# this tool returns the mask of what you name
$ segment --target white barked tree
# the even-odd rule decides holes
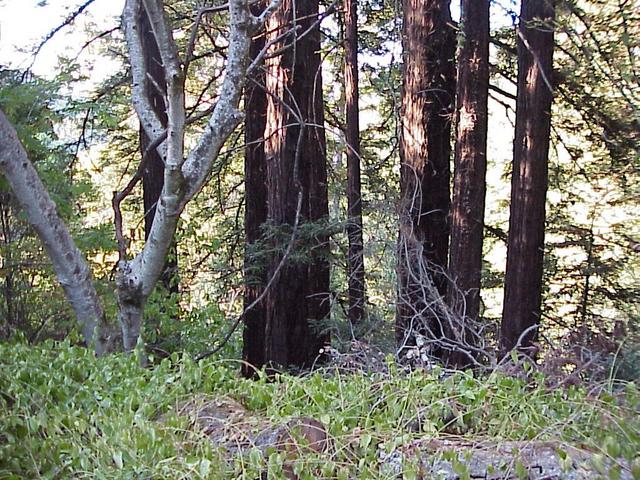
[[[250,40],[264,24],[269,15],[279,7],[281,0],[274,0],[258,16],[250,13],[250,0],[229,0],[227,5],[229,33],[225,75],[204,130],[190,152],[185,152],[185,136],[189,123],[185,107],[185,81],[200,20],[206,9],[197,11],[189,45],[181,58],[166,17],[162,0],[127,0],[121,18],[128,48],[132,80],[132,104],[143,128],[164,162],[164,186],[157,204],[151,232],[141,251],[132,256],[128,253],[122,233],[121,219],[115,196],[116,230],[120,256],[116,276],[116,293],[119,307],[118,319],[122,332],[123,347],[127,352],[134,348],[140,336],[145,305],[161,275],[182,212],[187,204],[202,188],[224,144],[243,118],[239,105],[247,74],[259,64],[269,45],[256,57],[250,57]],[[93,345],[98,356],[112,349],[109,331],[87,262],[77,247],[31,163],[12,126],[0,110],[0,171],[6,178],[15,196],[42,242],[80,325],[87,344]],[[149,100],[144,86],[148,75],[139,20],[142,11],[147,13],[161,56],[166,85],[167,128],[163,127]]]

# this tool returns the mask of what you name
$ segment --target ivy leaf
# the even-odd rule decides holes
[[[112,457],[115,464],[118,469],[122,469],[123,467],[123,461],[122,452],[118,451],[113,453]]]

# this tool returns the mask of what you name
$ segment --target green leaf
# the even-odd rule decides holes
[[[524,480],[529,478],[529,475],[528,470],[522,462],[518,460],[516,463],[515,468],[518,479],[522,479]]]
[[[118,451],[113,453],[112,457],[115,464],[118,469],[122,469],[123,467],[123,459],[122,452]]]
[[[199,466],[199,473],[201,477],[205,478],[205,479],[209,477],[211,468],[211,461],[205,458],[200,461]]]
[[[367,449],[371,443],[373,437],[369,434],[365,434],[361,436],[359,444],[362,449]]]

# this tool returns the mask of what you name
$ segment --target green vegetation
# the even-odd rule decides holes
[[[293,468],[301,478],[396,478],[384,475],[380,452],[389,452],[415,438],[446,438],[450,433],[478,439],[533,440],[555,440],[560,449],[565,443],[610,457],[625,459],[638,470],[640,459],[640,392],[635,384],[610,383],[589,391],[583,387],[547,389],[543,377],[532,374],[527,381],[499,374],[480,379],[467,372],[443,378],[440,371],[397,372],[390,360],[390,374],[347,374],[323,370],[304,377],[281,375],[274,382],[241,380],[236,362],[213,358],[196,364],[189,356],[174,354],[152,368],[142,368],[133,356],[117,355],[96,359],[90,351],[62,342],[48,341],[36,346],[17,343],[0,345],[0,478],[85,478],[108,479],[150,478],[258,478],[268,464],[270,478],[279,478],[285,456],[274,451],[266,461],[256,449],[234,457],[215,447],[187,416],[177,416],[176,407],[199,395],[234,398],[254,413],[279,423],[302,414],[326,423],[333,445],[324,456],[306,454],[295,460]],[[412,478],[408,461],[404,478]]]
[[[578,449],[604,478],[640,479],[640,124],[640,12],[632,1],[572,0],[557,4],[548,182],[540,327],[534,343],[498,366],[508,234],[518,59],[515,0],[492,0],[489,144],[481,302],[478,318],[460,318],[462,326],[479,325],[478,370],[454,373],[434,366],[442,352],[422,333],[401,351],[394,328],[397,314],[401,112],[403,91],[402,2],[359,1],[362,201],[367,315],[361,322],[349,322],[348,168],[347,164],[342,1],[327,10],[320,34],[326,143],[317,163],[327,167],[327,217],[291,224],[268,217],[255,226],[260,238],[249,241],[247,223],[251,195],[246,164],[249,147],[265,149],[265,125],[252,143],[249,120],[233,131],[207,174],[208,181],[182,212],[169,255],[178,265],[145,300],[141,335],[133,355],[119,352],[96,358],[79,333],[75,317],[42,244],[5,177],[0,176],[0,479],[285,479],[427,479],[419,464],[428,442],[517,445],[548,442],[563,460]],[[105,316],[119,333],[117,282],[119,253],[111,198],[138,175],[145,149],[133,105],[131,65],[122,28],[101,32],[105,25],[76,18],[64,27],[86,36],[51,73],[0,64],[0,109],[7,116],[90,268]],[[197,142],[215,105],[227,57],[228,15],[208,1],[167,0],[143,3],[163,5],[182,59],[188,59],[186,41],[196,32],[185,89],[186,152]],[[319,295],[277,296],[315,278],[298,274],[319,260],[328,262],[331,278],[321,291],[326,314],[314,319],[302,309],[280,339],[308,323],[310,335],[330,333],[330,359],[308,372],[295,362],[251,360],[245,347],[252,336],[261,354],[276,349],[261,344],[274,325],[267,315],[273,299],[286,298],[283,318],[300,303],[318,300]],[[229,428],[216,437],[203,425],[200,406],[221,401],[238,408],[247,428],[278,427],[305,416],[324,425],[330,440],[327,451],[297,450],[294,455],[276,442],[229,448],[234,439],[220,436],[239,426],[230,418],[217,419]],[[121,206],[127,259],[131,260],[145,245],[144,181],[133,188]],[[292,369],[287,373],[243,379],[240,366],[251,363]],[[468,464],[447,452],[460,479],[470,478]],[[268,112],[245,96],[240,108],[266,118]],[[282,286],[277,286],[275,260],[288,253]],[[251,310],[249,288],[271,288]],[[103,61],[113,62],[112,71],[94,77]],[[262,330],[253,329],[246,312],[254,314]],[[443,0],[420,0],[424,5],[449,4]],[[423,313],[423,299],[416,300],[413,312]],[[515,474],[527,479],[527,472],[514,463]],[[261,172],[262,187],[275,181]],[[302,165],[311,165],[310,155],[302,154]],[[286,355],[301,349],[293,341]],[[319,346],[306,351],[313,360]],[[530,351],[535,361],[521,360]],[[54,8],[44,0],[38,8]]]

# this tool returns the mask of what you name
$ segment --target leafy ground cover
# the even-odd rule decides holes
[[[385,472],[383,459],[396,448],[417,439],[536,440],[549,441],[590,452],[594,459],[623,463],[630,478],[640,478],[640,391],[634,383],[611,383],[597,387],[546,388],[543,377],[532,375],[526,380],[498,374],[478,378],[467,372],[444,377],[440,371],[399,372],[389,359],[389,374],[347,374],[323,370],[301,377],[282,375],[274,381],[240,379],[237,361],[210,359],[195,363],[187,356],[172,355],[150,369],[141,367],[134,356],[115,355],[97,359],[88,351],[66,343],[46,342],[35,347],[20,343],[0,344],[0,478],[94,478],[98,479],[165,478],[257,479],[266,471],[269,478],[283,478],[287,463],[299,478],[356,479],[397,478],[397,473]],[[211,442],[188,415],[181,415],[179,407],[195,397],[231,398],[252,414],[259,415],[275,423],[302,416],[318,420],[326,426],[332,442],[330,450],[321,454],[310,450],[291,460],[285,453],[273,450],[264,455],[255,448],[233,455]],[[405,461],[403,478],[416,478],[415,465]],[[614,470],[606,475],[614,477],[621,472]]]

